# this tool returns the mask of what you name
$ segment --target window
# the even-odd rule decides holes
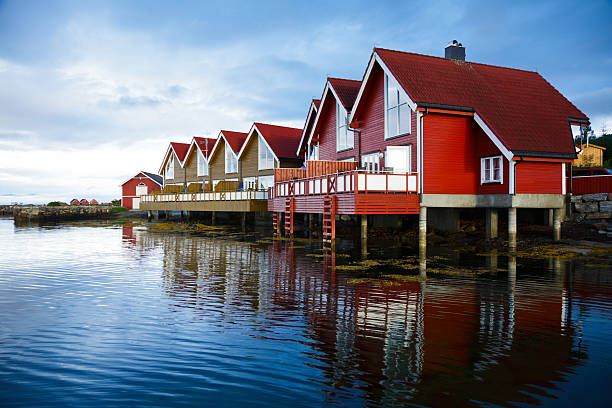
[[[174,155],[171,155],[171,156],[167,162],[166,169],[164,173],[165,178],[168,179],[174,179]]]
[[[237,158],[233,151],[228,143],[226,143],[225,146],[225,173],[237,173],[238,169],[238,163]]]
[[[361,165],[369,172],[380,172],[380,156],[378,152],[370,153],[371,154],[362,155],[361,160]]]
[[[336,128],[337,134],[337,151],[347,150],[348,149],[353,148],[354,141],[354,137],[353,132],[348,130],[348,117],[347,112],[341,104],[337,102],[337,113],[336,111],[337,124]]]
[[[490,183],[503,183],[503,177],[502,156],[496,156],[490,157],[481,158],[481,184]]]
[[[308,148],[309,150],[307,159],[310,160],[319,160],[319,145],[317,144],[315,145],[309,145]]]
[[[274,185],[274,177],[273,175],[269,175],[267,176],[260,176],[258,179],[259,189],[263,190],[267,190],[269,187],[273,187]]]
[[[411,173],[411,145],[406,146],[389,146],[386,148],[385,167],[391,168],[394,173]]]
[[[394,80],[385,74],[385,81],[386,85],[385,90],[386,123],[385,134],[385,138],[390,138],[410,133],[411,131],[411,111],[409,107],[407,98],[405,94]]]
[[[202,152],[198,149],[197,150],[197,176],[207,176],[208,174],[208,164]]]
[[[274,167],[274,156],[272,152],[268,147],[266,143],[263,138],[259,134],[259,139],[258,141],[259,145],[258,170],[273,169]]]

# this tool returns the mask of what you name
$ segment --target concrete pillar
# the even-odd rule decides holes
[[[553,212],[553,240],[556,241],[560,241],[561,237],[561,225],[562,213],[562,209],[558,208],[555,208]]]
[[[246,228],[247,214],[246,212],[242,212],[241,219],[241,227],[242,233],[244,233],[246,232]]]
[[[216,213],[217,212],[213,211],[211,213],[211,225],[214,226],[215,226],[216,222]]]
[[[148,210],[147,213],[147,220],[150,221],[151,221],[152,217],[153,217],[152,215],[152,211]]]
[[[426,246],[427,224],[427,207],[420,207],[419,220],[419,250],[424,254],[426,251]]]
[[[486,238],[489,239],[497,238],[498,234],[498,212],[497,208],[486,208]]]
[[[508,209],[508,242],[509,250],[513,253],[516,249],[517,224],[517,210],[514,206]]]
[[[494,273],[497,272],[498,266],[498,253],[497,249],[493,249],[487,258],[487,264],[489,268],[490,271]]]
[[[555,226],[554,225],[554,210],[552,209],[547,209],[546,211],[545,209],[546,215],[546,224],[551,227]]]
[[[367,255],[367,234],[368,222],[367,215],[363,214],[365,215],[361,215],[361,229],[360,227],[361,235],[361,248],[362,256],[364,260]]]

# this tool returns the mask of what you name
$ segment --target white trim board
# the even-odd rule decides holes
[[[332,86],[328,78],[324,89],[323,96],[322,96],[319,108],[311,129],[310,135],[308,139],[307,145],[310,145],[321,113],[323,110],[324,105],[327,98],[327,93],[331,90],[332,94],[333,94],[337,104],[340,104],[347,112],[347,117],[350,118],[351,114],[342,103]],[[349,122],[349,128],[350,126],[350,120]]]
[[[500,140],[476,112],[474,112],[474,119],[476,122],[487,135],[500,151],[504,156],[507,160],[511,161],[514,156],[511,151],[506,148]]]
[[[299,157],[300,153],[300,149],[306,135],[306,130],[309,122],[312,115],[313,109],[316,113],[318,110],[316,107],[314,100],[311,103],[304,126],[302,134],[296,155],[297,156]],[[308,148],[305,150],[308,151]]]
[[[264,141],[264,142],[267,147],[272,153],[276,162],[278,163],[280,162],[276,154],[267,141],[265,137],[262,133],[257,127],[255,123],[254,123],[251,128],[244,142],[242,147],[237,156],[237,157],[239,161],[255,130],[256,131],[257,131],[258,136],[261,136]],[[259,154],[259,147],[258,149],[257,148]]]

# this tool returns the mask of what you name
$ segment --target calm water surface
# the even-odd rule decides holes
[[[390,282],[354,278],[360,272],[337,269],[310,244],[262,241],[156,232],[136,228],[69,226],[46,228],[16,228],[11,220],[0,220],[0,407],[195,406],[529,406],[612,406],[612,271],[607,256],[576,261],[517,259],[516,274],[505,258],[497,258],[497,267],[474,278],[441,274],[428,262],[427,280]],[[430,258],[462,268],[482,268],[495,263],[483,257],[466,258],[449,252]],[[338,254],[336,264],[347,263],[347,255]]]

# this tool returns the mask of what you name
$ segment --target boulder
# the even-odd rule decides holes
[[[573,203],[582,202],[582,196],[580,195],[572,195],[571,198],[571,202]]]
[[[599,202],[599,211],[602,212],[612,212],[612,201],[603,201]]]
[[[603,201],[608,200],[608,193],[595,193],[591,194],[586,194],[581,197],[585,201]]]
[[[607,213],[593,212],[595,213],[590,213],[586,215],[586,219],[590,220],[599,219],[608,219],[612,218],[612,213]]]
[[[598,203],[596,202],[585,202],[583,203],[574,203],[575,210],[580,213],[587,213],[598,212],[599,208]]]

